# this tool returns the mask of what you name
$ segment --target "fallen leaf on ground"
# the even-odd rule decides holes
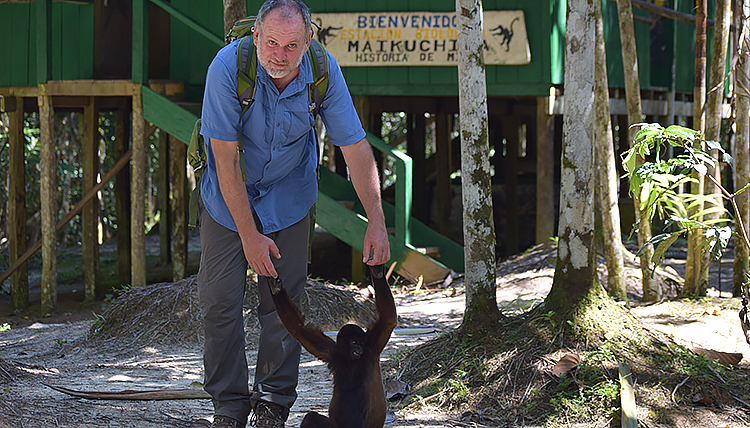
[[[737,365],[741,361],[743,357],[743,353],[728,353],[702,348],[697,347],[692,350],[697,354],[702,355],[709,359],[716,360],[725,365]]]
[[[580,362],[580,358],[577,354],[568,353],[559,360],[555,365],[552,370],[552,374],[557,377],[558,377],[572,369],[576,367]]]

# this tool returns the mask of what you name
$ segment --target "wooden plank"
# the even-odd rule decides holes
[[[49,32],[51,36],[51,43],[49,44],[51,51],[49,55],[51,68],[50,80],[58,80],[62,79],[63,37],[62,31],[63,25],[62,15],[61,14],[62,4],[58,2],[53,1],[51,9],[51,26]]]
[[[86,302],[93,302],[96,298],[99,281],[99,244],[98,240],[99,222],[99,203],[98,196],[94,196],[82,209],[82,251],[85,297]],[[83,193],[87,194],[95,187],[99,171],[99,157],[98,118],[99,114],[95,97],[89,97],[87,105],[84,109],[83,117],[82,162],[83,172],[82,183]]]
[[[131,277],[133,286],[145,286],[147,282],[146,275],[145,229],[145,214],[146,176],[148,172],[146,165],[145,126],[142,104],[141,85],[134,85],[134,93],[132,99],[132,150],[131,181]]]
[[[1,18],[0,21],[7,20],[4,24],[3,28],[10,28],[12,33],[11,43],[2,43],[3,47],[0,51],[10,50],[9,56],[7,61],[1,61],[4,63],[0,67],[0,79],[4,82],[8,78],[7,86],[26,86],[32,84],[36,84],[36,76],[30,76],[29,69],[29,57],[35,51],[30,43],[31,13],[32,4],[20,4],[14,5],[10,8],[11,12]],[[9,4],[4,7],[8,8]],[[0,84],[1,87],[6,85]]]
[[[36,64],[35,83],[40,84],[45,83],[51,78],[51,61],[50,56],[51,46],[52,0],[38,0],[36,3],[36,47]]]
[[[143,99],[143,114],[146,120],[154,124],[161,129],[180,140],[185,144],[189,143],[190,139],[197,117],[188,111],[183,109],[164,97],[147,87],[143,86],[141,92]]]
[[[30,98],[36,98],[39,90],[37,86],[30,87],[0,87],[0,96],[7,97]],[[21,100],[18,101],[21,102]]]
[[[625,363],[619,362],[619,373],[622,415],[621,420],[621,424],[622,428],[638,428],[638,421],[636,415],[636,406],[633,385],[634,383],[632,373],[630,367]]]
[[[169,139],[170,153],[170,181],[172,185],[171,212],[172,239],[173,282],[186,278],[188,274],[188,202],[189,196],[187,176],[187,146],[171,135]]]
[[[57,220],[56,181],[56,157],[54,141],[54,113],[50,98],[46,93],[45,85],[41,84],[39,90],[38,103],[39,107],[40,129],[39,139],[40,147],[40,191],[42,242],[42,256],[43,262],[41,284],[41,314],[46,314],[55,308],[57,301],[57,242],[55,225]]]
[[[92,79],[94,76],[94,50],[95,40],[94,31],[95,21],[95,4],[79,5],[76,11],[76,18],[78,22],[78,29],[79,45],[77,50],[78,56],[76,59],[77,65],[77,73],[74,79]]]
[[[9,158],[8,163],[8,208],[7,229],[13,232],[8,234],[9,246],[9,263],[14,264],[26,250],[26,223],[25,160],[24,151],[25,145],[23,117],[23,102],[19,99],[13,112],[8,113],[9,120],[8,127]],[[21,267],[11,276],[11,309],[18,310],[27,308],[29,304],[29,292],[27,263],[23,263]]]
[[[132,71],[131,75],[133,83],[138,84],[145,84],[148,80],[148,17],[146,0],[132,0],[132,9],[133,13],[132,18]]]
[[[48,89],[50,95],[57,96],[95,96],[99,97],[104,96],[131,96],[133,93],[133,83],[127,80],[54,80],[49,82]]]
[[[80,8],[78,5],[60,4],[60,10],[62,19],[61,32],[61,40],[62,44],[61,49],[62,56],[60,61],[61,70],[60,79],[75,79],[79,78],[79,67],[80,48],[82,41],[80,34],[80,26],[78,10]]]

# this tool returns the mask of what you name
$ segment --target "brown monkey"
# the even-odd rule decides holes
[[[335,342],[314,325],[306,324],[300,311],[283,288],[278,279],[268,278],[274,303],[279,317],[291,336],[297,339],[305,349],[318,358],[326,362],[334,378],[334,387],[333,394],[329,407],[329,418],[314,412],[309,412],[302,421],[300,428],[382,428],[386,417],[386,404],[379,363],[379,357],[397,323],[395,303],[389,286],[385,278],[383,265],[370,267],[379,318],[365,331],[355,324],[347,324],[339,331]]]

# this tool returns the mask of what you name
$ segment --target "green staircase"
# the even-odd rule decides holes
[[[384,201],[383,206],[387,226],[395,232],[389,235],[391,255],[390,264],[397,262],[395,270],[401,275],[416,281],[421,276],[425,284],[445,279],[451,269],[458,272],[464,272],[463,247],[438,233],[410,216],[411,198],[411,158],[392,148],[371,134],[366,137],[372,146],[396,160],[396,206]],[[361,251],[363,247],[363,239],[367,226],[367,220],[352,185],[345,178],[321,167],[317,209],[317,224],[328,232],[349,245]],[[164,131],[187,144],[197,117],[168,99],[143,85],[142,90],[143,113],[145,119]]]

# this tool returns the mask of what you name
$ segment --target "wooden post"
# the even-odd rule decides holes
[[[436,194],[437,200],[437,224],[439,233],[448,237],[452,237],[452,230],[450,219],[452,192],[450,175],[452,167],[452,154],[450,129],[451,129],[450,123],[451,119],[448,114],[442,113],[438,113],[436,117],[436,166],[437,190]]]
[[[557,235],[554,227],[556,214],[554,206],[554,117],[550,115],[546,98],[538,97],[537,102],[536,127],[537,132],[536,151],[536,233],[535,242],[539,244],[549,242],[549,238]]]
[[[24,153],[25,145],[23,115],[23,100],[19,98],[15,99],[15,108],[8,112],[9,120],[9,151],[8,174],[9,178],[8,199],[8,216],[7,221],[9,245],[9,261],[11,265],[25,253],[27,244],[26,236],[25,171],[25,158]],[[27,308],[29,304],[28,279],[28,269],[25,262],[11,277],[10,281],[11,287],[11,308],[15,311]]]
[[[505,204],[506,210],[505,214],[506,220],[505,240],[506,244],[506,255],[511,255],[519,253],[518,192],[518,169],[519,121],[517,116],[510,115],[506,115],[503,121],[503,134],[506,140],[505,167],[505,189],[506,199]]]
[[[131,178],[130,169],[126,165],[115,177],[115,209],[117,221],[118,279],[120,285],[131,284],[131,254],[130,227],[131,223],[130,206],[130,184]],[[115,111],[115,138],[113,154],[115,159],[121,158],[129,148],[129,128],[128,124],[129,114],[128,108]]]
[[[187,277],[188,267],[188,232],[187,221],[188,209],[187,161],[187,145],[170,135],[169,139],[170,151],[170,180],[172,184],[171,214],[172,236],[172,247],[173,281],[177,281]],[[169,213],[162,212],[163,217]]]
[[[41,314],[46,314],[53,310],[57,302],[56,278],[57,272],[57,253],[56,226],[57,220],[56,181],[56,169],[57,163],[54,142],[54,129],[53,125],[54,115],[51,97],[47,95],[47,84],[39,84],[38,101],[40,125],[40,188],[42,243],[42,256],[43,262],[41,284]]]
[[[170,176],[171,170],[170,165],[171,161],[170,156],[170,136],[165,131],[160,129],[159,132],[159,168],[157,172],[157,181],[158,209],[160,213],[159,225],[160,247],[160,261],[163,265],[169,263],[172,258],[171,249],[171,238],[172,228],[170,214],[171,210],[171,206],[169,194],[170,190]]]
[[[426,183],[425,137],[426,133],[425,127],[426,123],[424,114],[419,113],[407,115],[409,128],[407,135],[408,154],[413,160],[413,183]],[[429,207],[427,187],[423,185],[413,186],[413,216],[426,224],[429,220]]]
[[[99,229],[99,200],[97,195],[85,205],[82,211],[82,228],[83,232],[82,243],[82,250],[85,296],[85,302],[91,302],[96,299],[97,287],[99,283],[99,243],[98,239]],[[99,156],[98,151],[99,147],[98,128],[98,110],[95,97],[89,97],[89,103],[85,106],[83,116],[83,151],[82,155],[83,161],[83,176],[82,185],[84,194],[90,192],[96,185],[99,172]]]
[[[146,165],[145,132],[145,123],[143,115],[141,91],[141,85],[133,85],[134,93],[132,99],[132,139],[131,196],[131,278],[133,286],[145,286],[147,282],[146,273],[145,230],[145,204],[146,190],[145,186],[147,170]]]

